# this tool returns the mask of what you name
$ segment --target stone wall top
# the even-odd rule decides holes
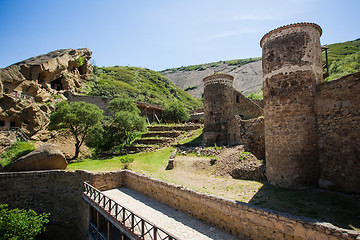
[[[313,27],[317,29],[319,32],[321,37],[322,33],[322,28],[318,25],[314,23],[301,22],[301,23],[290,24],[288,25],[282,26],[271,31],[264,35],[260,41],[260,47],[264,46],[263,45],[264,40],[271,35],[275,33],[277,33],[283,30],[298,27]]]
[[[220,78],[226,78],[232,80],[234,79],[234,77],[228,74],[214,74],[209,76],[208,76],[203,79],[204,82],[210,80]]]
[[[226,74],[216,74],[208,76],[203,79],[204,85],[204,87],[211,84],[222,84],[233,87],[233,83],[234,77],[230,75]]]

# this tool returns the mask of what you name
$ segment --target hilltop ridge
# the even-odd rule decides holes
[[[226,61],[222,61],[188,66],[168,69],[159,72],[166,77],[177,86],[189,93],[196,98],[201,98],[203,93],[203,84],[202,79],[215,73],[224,73],[232,75],[234,78],[234,88],[242,93],[246,96],[252,92],[256,92],[262,89],[262,62],[260,57],[256,58],[240,59]],[[339,43],[324,45],[329,48],[328,51],[329,71],[330,75],[324,81],[330,81],[355,72],[360,71],[360,38],[355,40]],[[323,61],[325,64],[325,53],[323,53]]]
[[[170,69],[163,70],[160,73],[166,77],[177,86],[189,93],[196,98],[201,98],[203,93],[203,84],[202,79],[215,73],[225,73],[234,76],[234,88],[246,95],[259,90],[262,88],[262,63],[260,58],[251,58],[247,59],[240,59],[228,61],[223,61],[211,63],[190,66]]]

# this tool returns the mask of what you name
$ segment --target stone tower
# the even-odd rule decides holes
[[[281,27],[271,31],[265,35],[260,42],[262,49],[263,89],[265,104],[264,112],[265,124],[266,174],[269,182],[275,185],[288,188],[302,188],[316,183],[319,173],[316,116],[314,107],[315,93],[315,86],[322,81],[323,77],[320,37],[323,31],[318,25],[311,23],[300,23]]]
[[[234,77],[226,74],[214,74],[203,79],[204,83],[204,127],[203,140],[204,144],[208,145],[212,145],[215,143],[218,145],[222,145],[227,144],[228,139],[227,126],[226,121],[232,116],[233,106],[233,83]]]

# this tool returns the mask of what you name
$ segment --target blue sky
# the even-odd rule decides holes
[[[300,22],[313,22],[319,24],[323,30],[321,44],[328,44],[353,40],[360,38],[360,0],[240,0],[106,0],[100,1],[86,0],[0,0],[0,69],[28,58],[59,49],[88,47],[93,53],[92,57],[97,66],[137,66],[156,70],[218,61],[261,56],[260,40],[262,36],[271,30],[280,26]]]

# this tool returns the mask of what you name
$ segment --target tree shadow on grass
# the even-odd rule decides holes
[[[360,231],[360,195],[354,195],[335,192],[315,188],[303,190],[293,190],[281,188],[273,186],[266,182],[263,186],[253,197],[249,202],[251,204],[281,212],[288,213],[292,215],[310,218],[324,222],[328,222],[338,227],[347,229]]]

